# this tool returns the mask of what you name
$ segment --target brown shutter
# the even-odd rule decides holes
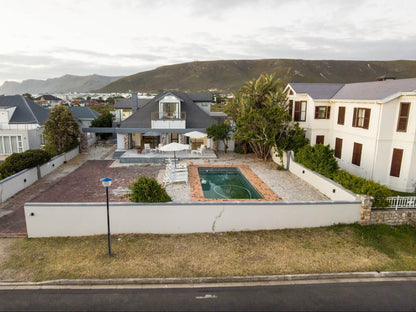
[[[319,106],[316,106],[315,109],[315,119],[318,119],[319,117]]]
[[[289,109],[288,107],[289,111],[288,112],[291,117],[292,117],[293,107],[293,100],[289,100]]]
[[[352,163],[358,166],[360,166],[361,159],[362,145],[363,144],[355,143],[354,142],[353,152]]]
[[[401,103],[400,107],[399,118],[397,127],[397,131],[401,132],[405,132],[407,131],[407,127],[408,119],[410,108],[410,103]]]
[[[343,140],[340,138],[336,138],[335,145],[335,151],[334,155],[335,157],[340,159],[341,157],[342,150],[342,146]]]
[[[393,149],[393,153],[391,167],[390,176],[399,177],[400,175],[401,165],[403,153],[403,149]]]
[[[340,125],[344,125],[345,117],[345,107],[339,107],[338,112],[338,119],[337,123]]]
[[[294,121],[300,121],[301,111],[301,102],[299,101],[295,101],[295,108],[294,117]]]
[[[326,109],[326,119],[330,119],[330,111],[331,107],[329,106],[327,106]]]
[[[316,144],[324,144],[324,135],[317,135],[316,138]]]
[[[371,109],[365,109],[365,113],[364,122],[363,128],[368,129],[369,127],[369,123],[370,119]]]
[[[353,121],[352,126],[355,127],[357,126],[358,108],[354,108],[353,117]]]

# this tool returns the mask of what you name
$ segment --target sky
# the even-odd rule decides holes
[[[15,81],[61,77],[66,74],[81,75],[97,74],[111,76],[125,76],[167,65],[195,61],[281,58],[318,60],[322,59],[339,60],[416,60],[416,1],[410,0],[180,0],[0,0],[0,86],[5,80]]]

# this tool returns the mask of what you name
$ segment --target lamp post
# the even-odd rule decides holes
[[[110,236],[111,236],[110,231],[110,227],[109,208],[109,202],[108,187],[111,186],[112,180],[112,179],[107,177],[100,179],[100,180],[105,188],[106,188],[106,193],[107,211],[107,217],[108,241],[108,246],[109,256],[111,256],[111,241]]]

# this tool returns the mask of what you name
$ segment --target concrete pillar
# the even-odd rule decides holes
[[[372,206],[374,198],[372,196],[366,195],[358,195],[361,202],[361,206],[360,221],[359,220],[360,225],[370,225],[371,211]]]
[[[87,133],[82,132],[80,138],[80,152],[83,153],[88,153],[88,137]]]

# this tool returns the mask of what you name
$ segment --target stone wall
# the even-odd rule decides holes
[[[394,225],[413,224],[416,220],[416,209],[397,209],[392,208],[388,209],[374,209],[371,211],[370,224],[383,224]]]

